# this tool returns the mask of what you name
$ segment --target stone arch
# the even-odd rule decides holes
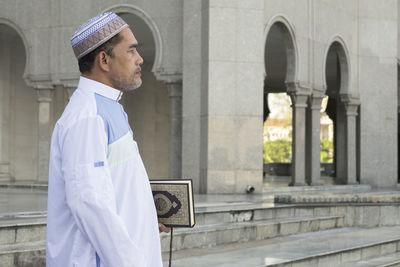
[[[286,54],[287,58],[286,73],[285,82],[294,82],[297,80],[298,66],[298,50],[296,42],[296,38],[294,32],[294,26],[290,22],[285,16],[281,14],[277,14],[270,19],[266,25],[264,32],[264,43],[266,49],[267,40],[272,28],[277,26],[283,35],[286,46]],[[265,63],[265,75],[268,76],[268,72]],[[266,55],[266,51],[264,51],[264,56]]]
[[[345,43],[340,36],[336,36],[331,39],[325,53],[323,74],[324,82],[326,90],[325,93],[329,98],[326,112],[333,122],[334,134],[334,155],[335,183],[340,184],[352,184],[356,183],[357,169],[357,141],[357,120],[359,100],[352,95],[351,82],[351,67],[349,58],[349,52]]]
[[[28,84],[26,80],[29,75],[30,69],[31,47],[25,35],[18,25],[12,21],[8,19],[0,17],[0,25],[6,25],[11,28],[18,34],[21,39],[24,46],[25,52],[25,64],[23,74],[23,78],[24,78],[26,83]]]
[[[37,117],[38,108],[36,91],[28,87],[29,67],[29,59],[27,41],[21,30],[13,23],[7,20],[0,19],[0,109],[0,166],[0,180],[7,181],[31,181],[36,180],[35,172],[36,173],[38,160],[37,155],[38,124]]]
[[[323,66],[325,66],[322,72],[324,85],[324,88],[327,89],[326,65],[327,64],[328,56],[329,52],[333,51],[337,53],[338,58],[340,66],[340,76],[341,80],[339,88],[341,94],[350,94],[351,74],[351,64],[348,50],[346,45],[342,37],[338,36],[333,36],[330,40],[324,54],[323,61],[324,59]]]
[[[163,55],[163,44],[159,28],[156,23],[150,15],[138,6],[130,4],[118,4],[110,7],[104,10],[103,12],[111,11],[117,13],[128,13],[133,14],[137,16],[143,20],[149,28],[153,36],[155,44],[155,57],[153,65],[151,69],[152,73],[157,73],[161,70]]]
[[[267,22],[264,33],[264,65],[265,69],[264,92],[264,122],[266,122],[269,115],[270,109],[268,102],[268,95],[272,93],[289,93],[292,88],[290,86],[296,83],[297,79],[298,61],[298,51],[293,26],[285,16],[281,14],[277,14]],[[291,157],[291,163],[275,163],[264,165],[266,173],[272,168],[276,170],[269,174],[281,176],[293,176],[293,167],[296,159]],[[276,130],[284,132],[289,126],[283,127],[283,119]],[[294,142],[293,135],[288,134],[293,147]],[[297,128],[292,126],[292,134]],[[269,125],[264,129],[269,132]],[[292,146],[292,155],[295,150]],[[286,137],[281,140],[288,140]],[[279,169],[283,171],[275,171]]]

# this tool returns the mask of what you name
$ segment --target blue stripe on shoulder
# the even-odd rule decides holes
[[[105,128],[108,138],[108,144],[112,144],[113,142],[117,140],[131,130],[127,119],[125,115],[121,105],[116,101],[95,93],[95,98],[97,107],[97,111],[98,115],[102,117],[104,122]]]

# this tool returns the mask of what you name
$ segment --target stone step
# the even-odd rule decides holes
[[[313,217],[299,217],[253,221],[249,221],[233,223],[227,223],[204,225],[198,226],[192,229],[185,228],[181,229],[178,228],[174,229],[173,242],[173,250],[178,250],[194,248],[210,247],[239,242],[245,242],[295,234],[311,232],[343,227],[344,220],[342,216],[315,216]],[[170,238],[170,234],[161,233],[161,243],[163,251],[169,251]]]
[[[263,187],[263,194],[272,194],[270,195],[286,193],[291,194],[304,193],[327,192],[332,192],[330,193],[337,192],[344,193],[367,192],[371,190],[371,186],[364,184],[358,184],[354,185],[331,185],[309,186],[292,186],[270,187]]]
[[[242,222],[247,221],[272,219],[287,218],[301,216],[315,216],[313,215],[335,216],[334,211],[330,206],[319,206],[321,207],[305,205],[291,205],[268,203],[242,203],[230,206],[212,206],[197,208],[195,216],[196,226],[213,224]]]
[[[9,267],[14,267],[12,266],[21,267],[42,267],[46,266],[46,259],[45,255],[46,251],[46,244],[45,239],[41,241],[27,242],[15,244],[0,245],[0,266]]]
[[[7,245],[18,244],[28,242],[38,241],[45,240],[46,236],[46,216],[39,214],[32,214],[28,215],[24,214],[26,215],[12,216],[8,217],[4,216],[0,218],[0,245]]]
[[[178,251],[173,254],[173,266],[178,267],[189,266],[194,267],[199,266],[261,267],[299,267],[303,266],[324,267],[336,267],[348,262],[352,262],[381,257],[395,253],[400,252],[400,226],[395,226],[391,227],[365,228],[358,227],[335,229],[317,232],[301,234],[239,244],[233,244],[211,248],[184,250]],[[163,258],[166,262],[168,258],[167,253],[163,253]]]
[[[19,189],[22,190],[34,191],[38,190],[47,192],[48,188],[48,185],[46,184],[28,183],[18,183],[2,182],[0,179],[0,188],[3,188],[9,190]]]
[[[367,260],[363,260],[355,262],[348,262],[340,265],[339,267],[400,267],[400,252],[395,253],[391,254],[381,257]]]

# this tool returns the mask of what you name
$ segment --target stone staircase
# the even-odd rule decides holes
[[[252,196],[245,195],[237,196],[206,196],[202,199],[197,196],[196,207],[196,225],[193,229],[175,228],[173,242],[173,267],[188,266],[240,266],[246,267],[271,266],[298,267],[302,266],[339,267],[400,266],[400,195],[395,192],[379,192],[373,194],[360,190],[355,194],[342,195],[338,187],[336,193],[312,190],[306,193],[303,189],[293,189],[297,192],[287,192],[286,188],[278,192]],[[0,214],[0,267],[16,266],[29,267],[45,266],[45,243],[46,213],[36,211]],[[161,233],[161,243],[163,252],[164,266],[167,266],[170,234]],[[354,192],[354,188],[348,190]]]
[[[344,216],[325,216],[321,215],[317,216],[311,215],[308,209],[295,209],[282,207],[275,209],[267,209],[259,208],[252,210],[246,210],[224,211],[208,213],[198,213],[197,216],[201,218],[193,229],[174,229],[173,246],[173,250],[177,251],[185,249],[213,247],[226,244],[239,243],[290,235],[298,233],[305,233],[337,228],[344,226]],[[170,234],[161,234],[162,251],[169,251]]]
[[[192,229],[175,229],[173,243],[173,266],[244,266],[248,267],[269,266],[297,267],[304,266],[336,267],[365,266],[400,266],[400,215],[399,198],[394,197],[397,193],[392,192],[372,195],[368,194],[357,194],[357,196],[337,197],[328,194],[329,200],[321,196],[317,197],[322,203],[305,203],[285,205],[268,203],[227,207],[219,207],[213,206],[212,209],[198,210],[196,214],[197,225]],[[166,234],[161,234],[164,264],[167,266],[170,235]],[[309,200],[297,195],[297,201],[303,199]]]
[[[400,227],[396,226],[392,227],[366,228],[355,227],[332,229],[318,232],[298,234],[259,241],[248,242],[246,245],[240,247],[235,245],[231,246],[219,247],[213,250],[209,249],[203,253],[199,250],[195,251],[180,251],[176,253],[177,258],[173,262],[173,267],[192,266],[190,267],[203,266],[228,266],[237,267],[248,266],[289,267],[312,266],[326,267],[363,266],[396,266],[399,262],[398,256],[400,237]],[[371,265],[363,265],[366,262]],[[382,263],[385,258],[386,262]]]
[[[16,266],[21,267],[45,266],[45,256],[46,218],[46,214],[39,212],[32,212],[30,213],[22,213],[2,214],[0,217],[0,267]]]

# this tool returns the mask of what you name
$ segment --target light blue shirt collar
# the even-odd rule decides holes
[[[120,100],[122,96],[122,91],[116,89],[99,82],[81,76],[79,82],[78,87],[82,90],[87,90],[98,94],[116,101]]]

